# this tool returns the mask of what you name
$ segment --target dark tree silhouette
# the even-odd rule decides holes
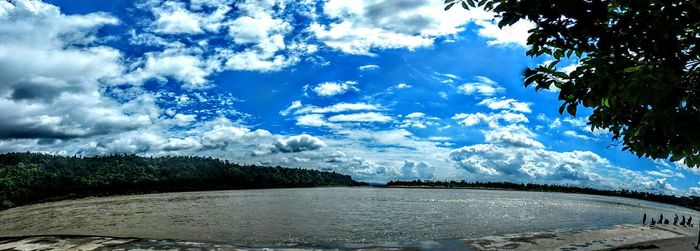
[[[700,162],[700,77],[700,1],[695,0],[453,0],[445,0],[446,10],[458,4],[466,9],[481,8],[494,12],[500,17],[499,28],[521,20],[533,22],[537,27],[529,31],[528,43],[531,47],[527,52],[528,56],[550,55],[554,62],[525,71],[525,87],[534,84],[536,90],[556,87],[560,90],[558,99],[563,101],[559,111],[575,115],[580,104],[594,109],[588,123],[592,128],[609,130],[613,135],[613,140],[621,140],[624,150],[628,150],[640,157],[658,159],[683,160],[687,165],[697,167]],[[582,59],[573,72],[567,73],[558,68],[560,59],[575,57]]]
[[[0,153],[0,210],[36,202],[90,196],[179,191],[261,188],[303,187],[326,186],[344,186],[359,185],[349,176],[336,173],[313,170],[236,164],[208,157],[171,156],[165,157],[141,157],[134,155],[119,155],[88,157],[72,157],[58,156],[35,153]]]
[[[523,191],[558,192],[586,194],[624,197],[658,202],[677,205],[698,210],[700,210],[700,197],[694,196],[682,197],[627,190],[626,189],[614,191],[610,190],[604,190],[587,187],[581,187],[562,185],[536,184],[523,184],[507,182],[479,182],[453,181],[424,181],[420,180],[406,181],[395,180],[387,183],[387,187],[429,188],[439,188],[454,189],[458,188],[475,189],[497,189]]]

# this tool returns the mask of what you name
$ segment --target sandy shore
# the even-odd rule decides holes
[[[531,233],[484,237],[475,239],[417,242],[410,244],[396,246],[380,244],[374,245],[363,244],[352,249],[353,244],[345,245],[338,248],[317,248],[292,245],[258,246],[254,245],[248,246],[234,245],[223,243],[208,243],[167,240],[157,240],[134,238],[122,238],[75,236],[50,236],[12,237],[0,238],[0,250],[82,250],[86,251],[99,250],[351,250],[503,250],[682,250],[694,250],[700,228],[691,228],[669,225],[661,225],[653,227],[636,225],[618,225],[609,229],[570,231],[535,232]]]
[[[542,232],[488,237],[466,240],[465,242],[476,250],[597,250],[694,250],[697,239],[699,228],[693,228],[669,225],[658,225],[653,227],[636,225],[619,225],[609,229],[591,230]]]

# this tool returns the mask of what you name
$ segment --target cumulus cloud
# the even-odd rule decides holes
[[[458,93],[461,93],[467,95],[492,96],[496,95],[497,93],[501,93],[506,90],[496,82],[486,77],[480,76],[475,77],[476,82],[470,82],[460,85],[457,89]]]
[[[343,94],[349,91],[360,91],[356,86],[358,83],[355,81],[346,81],[344,82],[324,82],[317,85],[311,89],[316,95],[326,97],[334,96]]]
[[[221,118],[206,124],[203,128],[208,128],[208,130],[201,130],[201,141],[203,146],[210,148],[225,148],[230,145],[235,143],[239,144],[245,142],[251,142],[260,141],[270,137],[273,135],[268,131],[260,129],[253,131],[247,128],[234,125],[227,119]]]
[[[300,61],[302,55],[313,53],[317,50],[317,46],[304,43],[289,41],[288,37],[293,30],[292,26],[286,18],[284,12],[288,1],[267,1],[247,0],[236,3],[236,8],[241,15],[229,23],[229,35],[234,44],[245,47],[243,51],[226,49],[220,51],[220,56],[226,59],[225,65],[228,69],[250,71],[277,71],[294,64]]]
[[[528,21],[519,21],[512,25],[499,28],[497,24],[500,20],[496,19],[481,19],[475,20],[475,24],[482,27],[478,30],[478,34],[486,39],[488,45],[497,46],[508,46],[513,45],[523,47],[527,47],[527,39],[529,35],[528,31],[535,28],[535,24]]]
[[[427,163],[423,161],[411,161],[407,160],[401,168],[401,178],[405,180],[424,179],[432,179],[434,175],[436,168]]]
[[[122,79],[125,81],[136,84],[141,84],[147,80],[152,79],[156,79],[162,82],[167,82],[167,78],[172,78],[184,83],[182,87],[186,89],[199,89],[211,86],[206,78],[214,72],[220,70],[220,65],[216,60],[212,59],[206,60],[199,53],[178,48],[170,48],[160,52],[150,52],[145,54],[143,58],[136,62],[133,70]]]
[[[545,146],[543,144],[533,139],[537,136],[537,135],[523,125],[507,125],[509,126],[500,127],[489,130],[485,130],[484,133],[485,142],[489,143],[498,144],[502,144],[511,146],[516,147],[543,148]]]
[[[177,1],[150,0],[141,4],[141,8],[148,8],[156,18],[151,25],[151,29],[157,33],[166,34],[198,34],[206,32],[218,32],[222,24],[226,14],[232,9],[228,6],[223,4],[218,4],[209,7],[216,7],[210,12],[202,12],[201,8],[195,8],[196,10],[188,9],[185,3]],[[192,7],[201,7],[193,2]]]
[[[528,113],[532,112],[530,108],[530,103],[522,102],[518,101],[514,99],[507,99],[503,97],[501,98],[493,98],[485,99],[479,102],[478,105],[485,106],[492,110],[507,110],[515,112]]]
[[[280,152],[284,153],[299,152],[315,150],[319,149],[326,146],[324,142],[318,138],[307,134],[303,134],[301,135],[293,136],[283,139],[278,139],[274,146],[271,150],[274,152]]]
[[[486,175],[499,175],[503,178],[507,177],[517,181],[560,183],[582,185],[599,185],[603,177],[593,171],[597,168],[606,168],[610,165],[608,161],[591,152],[578,151],[570,152],[558,152],[529,148],[514,148],[489,144],[479,144],[456,149],[450,154],[450,158],[461,167],[468,171]]]
[[[408,0],[387,1],[369,0],[348,1],[340,0],[326,1],[323,7],[323,14],[334,21],[328,24],[316,23],[310,25],[309,30],[328,47],[350,54],[359,54],[372,55],[372,49],[406,48],[411,49],[432,45],[437,37],[452,35],[464,29],[462,25],[475,13],[464,13],[464,11],[452,11],[444,12],[442,2],[432,1]]]
[[[429,116],[421,112],[414,112],[405,116],[401,122],[400,127],[405,128],[418,128],[423,129],[429,126],[440,126],[439,122],[440,118]]]
[[[504,122],[509,124],[524,123],[528,123],[529,119],[524,115],[520,113],[515,113],[507,111],[503,111],[499,113],[462,113],[456,114],[451,118],[459,123],[458,124],[468,127],[483,124],[493,128],[499,127],[500,122]]]
[[[196,115],[192,114],[183,114],[179,113],[174,115],[172,119],[172,123],[178,126],[182,127],[187,126],[196,121]]]
[[[143,107],[121,104],[104,94],[104,87],[123,73],[122,56],[118,50],[97,43],[97,31],[107,25],[114,25],[120,22],[109,14],[97,13],[82,15],[65,15],[55,6],[38,1],[19,0],[0,4],[0,95],[0,111],[13,111],[0,114],[0,138],[39,138],[66,139],[121,132],[135,129],[151,124],[154,113],[143,114],[136,110],[153,105],[147,95],[131,103],[140,103]]]

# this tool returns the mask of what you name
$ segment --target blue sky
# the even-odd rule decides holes
[[[552,183],[615,189],[629,189],[681,195],[700,195],[699,170],[663,160],[638,159],[621,148],[606,131],[592,131],[585,125],[590,111],[581,108],[577,117],[558,114],[557,90],[535,91],[522,86],[523,69],[547,62],[549,58],[525,57],[527,31],[533,24],[522,22],[499,30],[492,14],[479,10],[443,10],[442,1],[404,0],[300,0],[233,0],[53,1],[0,1],[0,120],[0,151],[34,151],[70,155],[93,155],[123,153],[146,155],[201,155],[229,159],[237,162],[309,168],[341,172],[362,181],[383,182],[392,179],[423,179]],[[569,70],[576,67],[576,57],[558,65]]]

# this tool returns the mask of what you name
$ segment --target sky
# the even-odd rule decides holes
[[[212,156],[240,163],[308,168],[342,173],[364,182],[382,182],[399,179],[498,181],[562,184],[607,189],[626,189],[678,195],[700,195],[700,170],[665,160],[640,159],[628,152],[605,130],[592,130],[585,124],[591,111],[581,107],[576,117],[558,114],[557,90],[536,90],[523,87],[523,70],[552,60],[547,57],[525,57],[527,32],[534,25],[523,21],[500,30],[492,12],[456,8],[444,12],[442,0],[191,0],[83,1],[61,0],[0,0],[0,152],[26,151],[87,156],[123,153],[147,156],[182,155]],[[573,71],[579,59],[571,57],[557,67]]]

